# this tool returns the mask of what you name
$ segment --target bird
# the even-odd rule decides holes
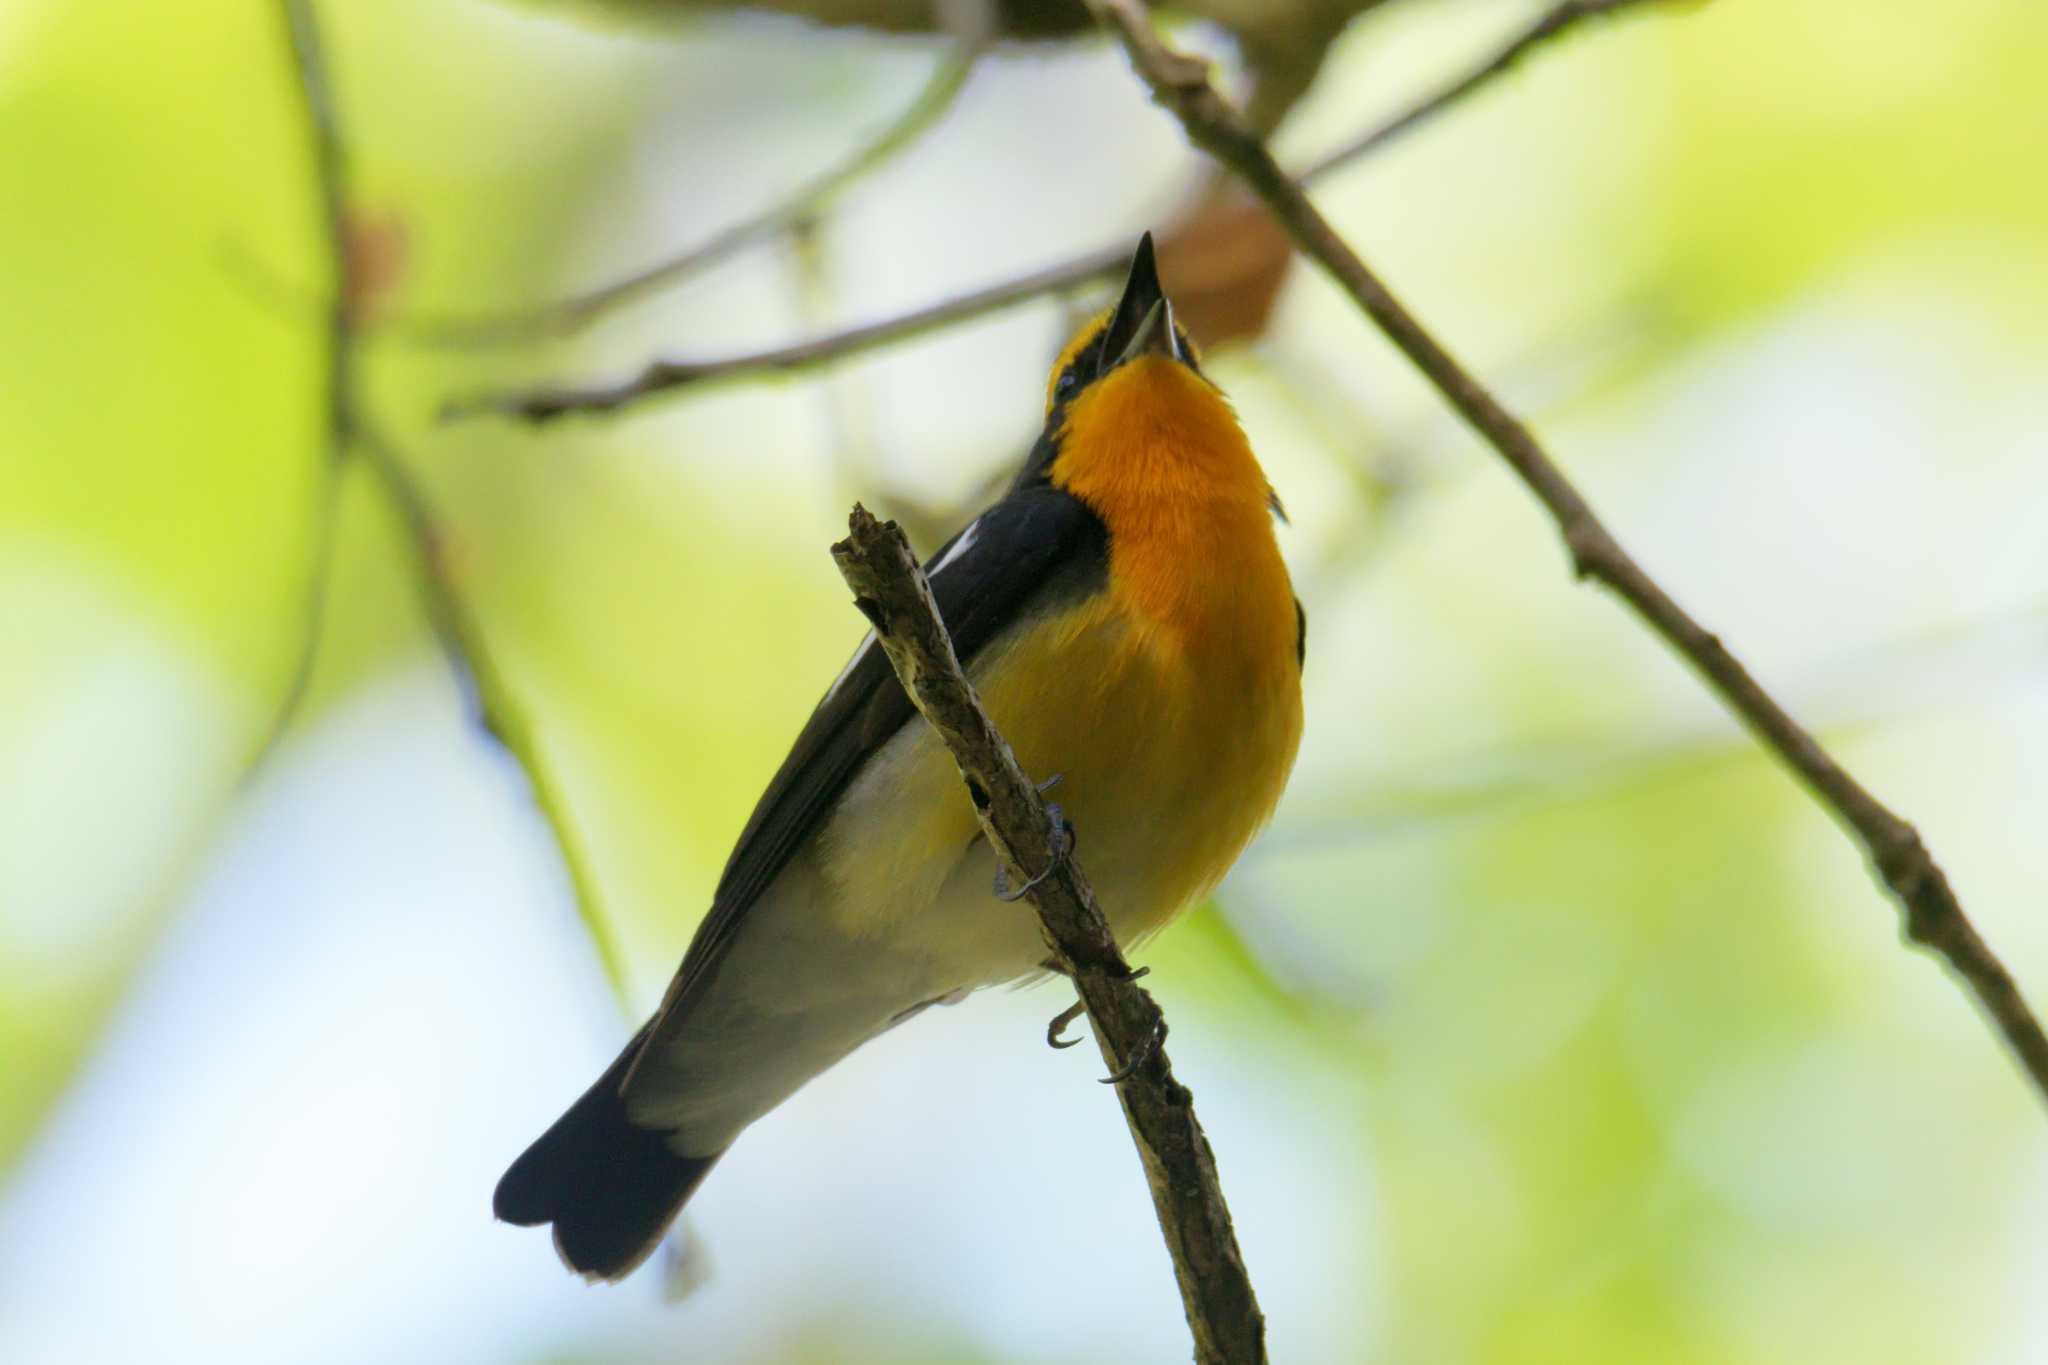
[[[1117,303],[1081,328],[1060,353],[1047,383],[1043,429],[1006,492],[939,549],[927,571],[932,592],[971,683],[1028,774],[1058,780],[1061,813],[1119,944],[1139,944],[1215,886],[1276,808],[1300,747],[1307,621],[1281,555],[1275,527],[1285,514],[1230,403],[1207,374],[1161,283],[1150,233],[1141,238]],[[931,1006],[1054,971],[1033,913],[995,898],[1000,870],[947,749],[919,719],[871,631],[821,699],[742,830],[703,918],[659,1007],[594,1084],[511,1164],[494,1191],[495,1217],[518,1226],[549,1225],[564,1264],[590,1281],[620,1280],[647,1259],[692,1193],[743,1130],[861,1045]]]

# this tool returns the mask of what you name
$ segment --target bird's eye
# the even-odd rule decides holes
[[[1070,368],[1060,376],[1055,387],[1055,394],[1057,398],[1067,398],[1079,387],[1079,375],[1075,370]]]

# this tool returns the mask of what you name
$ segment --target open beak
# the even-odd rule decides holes
[[[1180,341],[1171,303],[1165,296],[1158,277],[1152,236],[1148,231],[1138,245],[1124,290],[1105,330],[1102,354],[1106,362],[1103,372],[1148,354],[1158,354],[1183,363],[1187,358]]]

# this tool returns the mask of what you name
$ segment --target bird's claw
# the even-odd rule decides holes
[[[999,862],[994,880],[993,895],[1002,902],[1013,903],[1022,899],[1051,876],[1061,860],[1070,854],[1075,846],[1075,838],[1072,827],[1066,821],[1061,807],[1056,803],[1048,803],[1047,808],[1052,856],[1045,869],[1014,889],[1010,886],[1007,867]],[[1059,781],[1060,777],[1056,775],[1039,788],[1043,791]]]
[[[1107,1085],[1117,1085],[1131,1078],[1158,1051],[1166,1033],[1166,1024],[1163,1017],[1156,1020],[1152,1029],[1147,1036],[1134,1050],[1126,1062],[1109,1076],[1101,1079],[1099,1083]]]
[[[1076,846],[1077,838],[1074,828],[1066,819],[1061,804],[1048,802],[1049,842],[1057,859],[1071,854]],[[1049,781],[1048,785],[1059,780],[1057,776]]]
[[[994,880],[993,893],[998,900],[1008,903],[1013,903],[1024,898],[1032,890],[1052,875],[1053,865],[1049,864],[1045,870],[1029,879],[1020,886],[1012,889],[1009,884],[1007,868],[999,864]]]
[[[1084,1039],[1078,1038],[1066,1039],[1062,1037],[1066,1028],[1085,1012],[1085,1005],[1077,1000],[1074,1004],[1061,1012],[1051,1020],[1047,1028],[1046,1039],[1049,1046],[1060,1051],[1078,1044]]]
[[[1085,1003],[1078,1001],[1065,1009],[1050,1022],[1047,1032],[1047,1044],[1056,1049],[1065,1049],[1078,1044],[1082,1039],[1064,1039],[1063,1035],[1066,1028],[1085,1012]],[[1130,971],[1125,980],[1134,981],[1150,973],[1150,966],[1143,966]],[[1041,965],[1050,970],[1065,974],[1065,969],[1055,960],[1049,959]]]

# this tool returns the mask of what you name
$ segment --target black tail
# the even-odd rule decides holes
[[[669,1134],[631,1124],[619,1086],[645,1035],[644,1027],[601,1078],[510,1166],[494,1191],[494,1213],[499,1220],[522,1226],[554,1225],[554,1243],[566,1265],[588,1278],[610,1280],[626,1276],[650,1255],[684,1203],[722,1154],[680,1156],[669,1147]]]

